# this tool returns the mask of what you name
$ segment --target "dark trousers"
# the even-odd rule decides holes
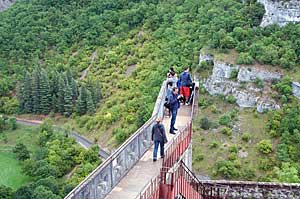
[[[153,159],[157,159],[157,155],[159,144],[160,146],[160,156],[163,157],[164,155],[164,141],[154,141],[154,148],[153,155]]]
[[[176,121],[177,113],[178,109],[173,109],[171,110],[172,114],[171,123],[170,128],[170,132],[174,132],[174,126]]]

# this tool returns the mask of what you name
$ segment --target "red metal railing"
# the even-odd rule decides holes
[[[171,168],[179,159],[186,150],[188,147],[191,141],[192,135],[192,121],[189,121],[186,127],[180,131],[179,132],[177,136],[173,139],[168,147],[165,152],[165,156],[163,160],[162,167]]]

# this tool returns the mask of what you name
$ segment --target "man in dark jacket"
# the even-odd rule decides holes
[[[162,159],[164,156],[164,145],[166,141],[167,143],[167,139],[164,126],[161,123],[161,118],[157,118],[156,120],[156,124],[153,126],[152,131],[152,141],[154,141],[154,146],[153,159],[154,163],[157,159],[158,146],[160,145],[160,154]]]
[[[181,72],[180,79],[181,84],[180,89],[180,94],[184,96],[186,104],[187,105],[188,105],[188,101],[190,96],[190,87],[192,84],[192,80],[191,76],[189,72],[189,68],[187,67],[183,70],[185,70],[182,74]]]
[[[179,100],[180,96],[178,93],[178,89],[179,88],[175,87],[174,86],[172,94],[169,96],[168,103],[169,104],[172,115],[170,128],[170,132],[171,134],[175,134],[175,132],[173,132],[179,130],[174,127],[176,120],[178,110],[180,106]]]

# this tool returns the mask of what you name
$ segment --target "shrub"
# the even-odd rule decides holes
[[[240,54],[237,60],[237,64],[244,64],[249,65],[253,64],[254,60],[252,56],[251,57],[250,53],[242,53],[244,52],[240,53]]]
[[[247,167],[245,168],[243,168],[241,174],[242,178],[244,179],[242,180],[253,180],[251,179],[255,178],[256,174],[255,176],[255,170],[253,168]]]
[[[230,79],[237,79],[238,74],[239,70],[237,69],[233,69],[230,74]]]
[[[205,130],[208,130],[210,128],[211,124],[207,117],[203,117],[202,119],[201,117],[200,123],[200,127]]]
[[[17,127],[17,123],[16,118],[10,118],[8,121],[9,127],[11,130],[15,130]]]
[[[232,135],[232,130],[231,129],[227,127],[223,127],[220,132],[225,135],[230,136]]]
[[[205,108],[208,106],[208,103],[204,97],[199,97],[199,102],[198,103],[200,107],[204,109]]]
[[[13,150],[13,151],[17,156],[18,159],[22,161],[23,161],[30,158],[30,154],[26,146],[22,143],[17,143]]]
[[[220,160],[215,163],[216,172],[217,174],[230,179],[235,178],[240,176],[240,173],[237,166],[234,162],[226,160]]]
[[[261,158],[260,160],[259,158],[258,167],[259,169],[264,171],[268,171],[272,169],[274,165],[274,161],[272,159],[268,158]]]
[[[238,147],[235,145],[233,145],[229,147],[229,151],[230,153],[234,153],[237,154],[238,152]]]
[[[211,141],[213,142],[209,144],[209,148],[213,149],[211,148],[217,148],[219,145],[220,144],[216,141]]]
[[[259,88],[263,88],[264,87],[264,83],[261,79],[257,78],[256,77],[254,84],[255,82],[255,85]]]
[[[227,96],[226,101],[231,104],[234,104],[236,102],[236,98],[232,95],[228,95],[230,96]]]
[[[249,142],[251,138],[252,137],[250,133],[244,133],[242,136],[242,140],[245,142]]]
[[[215,105],[211,105],[210,108],[211,112],[214,113],[218,113],[219,112],[216,106]]]
[[[268,154],[272,152],[273,151],[272,146],[271,140],[264,140],[260,141],[257,145],[259,151],[264,154]]]
[[[229,126],[229,125],[231,121],[231,117],[229,115],[225,114],[223,115],[219,118],[219,124],[222,125]]]

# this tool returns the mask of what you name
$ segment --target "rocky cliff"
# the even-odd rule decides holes
[[[226,63],[213,59],[213,57],[209,55],[200,55],[200,63],[204,61],[213,61],[214,64],[212,74],[208,78],[203,81],[203,85],[208,92],[212,95],[217,95],[232,96],[236,99],[236,103],[241,107],[256,107],[258,112],[263,112],[266,110],[272,110],[280,108],[276,101],[272,97],[272,95],[275,91],[271,89],[272,81],[281,79],[282,75],[278,72],[269,70],[264,68],[259,68],[254,66],[248,67],[246,66],[234,65]],[[234,76],[231,74],[235,74]]]
[[[0,12],[1,12],[5,10],[11,6],[15,1],[16,0],[0,0]]]
[[[290,22],[299,22],[300,20],[300,0],[258,0],[258,2],[262,3],[265,7],[266,12],[264,16],[262,21],[261,26],[266,26],[270,24],[277,24],[281,26],[283,26]]]

